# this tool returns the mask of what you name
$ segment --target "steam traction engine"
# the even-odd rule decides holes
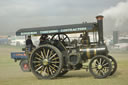
[[[28,59],[27,58],[29,65],[30,69],[35,76],[40,79],[50,79],[54,78],[58,76],[61,76],[67,73],[68,71],[73,70],[78,70],[83,68],[83,64],[87,62],[90,60],[88,67],[88,68],[92,75],[96,78],[104,78],[108,76],[110,76],[114,74],[117,68],[117,64],[114,58],[107,53],[109,53],[106,44],[104,43],[103,34],[103,16],[96,16],[97,22],[91,23],[75,24],[71,25],[51,26],[47,27],[29,28],[25,29],[21,29],[16,32],[16,35],[49,35],[53,36],[48,40],[42,41],[45,42],[45,43],[35,48],[29,52]],[[72,40],[72,42],[68,36],[68,34],[73,34],[74,33],[80,34],[80,39],[78,40]],[[89,35],[90,33],[93,37],[93,42],[91,39]],[[28,53],[28,49],[26,49],[26,54]]]

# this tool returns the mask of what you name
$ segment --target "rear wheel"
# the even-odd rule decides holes
[[[110,75],[112,68],[112,66],[110,60],[106,57],[102,55],[97,55],[99,56],[95,56],[94,59],[93,57],[89,64],[89,69],[92,75],[96,78],[104,78]]]
[[[30,59],[30,63],[31,69],[34,75],[39,79],[51,79],[57,77],[61,70],[63,65],[63,61],[62,54],[57,48],[51,45],[43,45],[34,50],[32,54]]]
[[[116,72],[117,68],[117,63],[115,59],[113,59],[115,58],[109,55],[106,56],[109,58],[109,59],[112,65],[112,70],[110,74],[110,76],[114,74]]]

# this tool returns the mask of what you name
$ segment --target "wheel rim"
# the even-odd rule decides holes
[[[116,72],[117,66],[117,62],[116,61],[112,56],[108,55],[108,57],[112,65],[112,70],[110,76],[112,75]]]
[[[57,75],[61,68],[61,63],[60,65],[61,60],[59,56],[52,48],[47,47],[43,47],[38,49],[33,53],[31,60],[31,67],[34,73],[35,74],[41,77],[42,78],[53,78]]]
[[[91,73],[97,78],[104,78],[108,76],[108,74],[110,74],[112,66],[111,68],[111,64],[109,60],[104,57],[95,57],[90,63],[90,67],[89,65]]]
[[[70,41],[69,37],[65,34],[57,34],[53,35],[54,36],[50,39],[53,40],[58,40],[62,42],[63,44],[70,43]]]

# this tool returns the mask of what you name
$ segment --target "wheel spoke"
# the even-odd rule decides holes
[[[95,63],[97,67],[98,64],[98,60],[97,59]]]
[[[36,52],[35,54],[38,56],[42,59],[42,56],[40,55]]]
[[[105,73],[106,72],[106,68],[104,68],[101,70]]]
[[[67,37],[66,37],[62,40],[64,41]]]
[[[101,74],[99,75],[102,75],[103,77],[104,73],[101,69],[99,73]]]
[[[41,54],[44,60],[44,57],[45,59],[43,52],[41,50]]]
[[[47,52],[46,58],[48,58],[49,52],[49,48]]]
[[[107,63],[106,63],[101,66],[105,66],[109,64]]]
[[[50,63],[55,63],[56,64],[60,62],[58,61],[53,61]]]
[[[52,40],[55,40],[57,37],[57,40],[61,41],[64,45],[66,42],[70,43],[70,41],[69,37],[65,34],[61,33],[63,34],[55,34],[52,38]]]
[[[109,68],[104,68],[104,72],[106,72],[106,74],[109,70]]]
[[[105,60],[103,60],[102,65],[105,63]]]
[[[53,74],[52,70],[49,66],[49,71],[51,75]]]
[[[36,67],[41,66],[41,64],[37,64],[37,65],[34,66]]]
[[[50,59],[52,60],[56,60],[60,58],[58,57],[54,58]]]
[[[54,67],[59,68],[57,65],[53,64],[52,64]]]
[[[49,57],[50,58],[53,53],[53,49],[52,51],[51,49]]]
[[[45,67],[43,72],[42,73],[43,76],[47,76],[47,75],[46,71],[47,67]]]
[[[104,67],[105,69],[109,69],[109,67]]]
[[[65,37],[63,35],[62,42],[64,42],[67,37],[63,38]]]
[[[100,58],[100,64],[99,62],[100,66],[102,64],[101,61],[102,63],[102,58]]]
[[[46,53],[44,47],[43,50],[45,58],[46,58]]]
[[[100,64],[99,60],[96,61],[98,66],[99,63]]]
[[[49,60],[50,60],[57,55],[56,54],[56,53],[50,57]]]
[[[41,60],[43,60],[37,57],[34,58],[40,61]]]
[[[46,72],[49,76],[50,75],[49,72],[49,70],[47,66],[46,67]]]
[[[50,68],[56,72],[56,69],[50,65],[49,66]]]
[[[39,67],[34,71],[37,71],[43,67],[44,66],[41,66]]]
[[[98,75],[100,72],[100,70],[97,70]]]
[[[32,63],[40,63],[40,61],[32,61]]]
[[[40,72],[41,75],[44,70],[44,68],[43,66]]]

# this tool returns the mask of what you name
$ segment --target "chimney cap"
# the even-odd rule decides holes
[[[103,15],[99,15],[95,17],[97,18],[95,19],[99,20],[103,20],[104,16]]]

